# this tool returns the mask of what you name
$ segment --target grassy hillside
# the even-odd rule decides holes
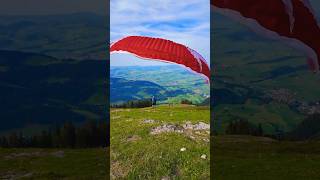
[[[242,180],[298,180],[302,179],[315,180],[320,179],[320,174],[318,170],[320,159],[319,151],[320,145],[319,141],[303,142],[288,142],[284,141],[280,142],[268,138],[247,136],[216,136],[211,139],[212,156],[211,157],[212,166],[211,177],[218,180],[232,180],[237,179]],[[70,179],[108,179],[109,175],[109,168],[108,151],[105,149],[82,149],[78,150],[64,149],[0,149],[0,179],[17,178],[22,177],[26,179],[59,179],[63,178]],[[122,146],[123,150],[116,153],[111,151],[111,157],[117,155],[118,161],[113,158],[112,162],[113,166],[113,170],[118,176],[127,174],[127,177],[139,174],[143,177],[154,175],[158,177],[163,177],[178,172],[182,175],[190,174],[196,177],[203,174],[204,179],[208,179],[209,167],[209,156],[207,160],[199,159],[198,155],[203,153],[203,147],[192,148],[201,144],[195,143],[191,144],[178,135],[172,135],[163,136],[162,142],[156,141],[146,141],[142,148],[133,149],[139,145],[143,145],[141,141],[131,139],[131,143],[124,142]],[[132,159],[134,161],[127,166],[122,164]],[[181,146],[185,146],[187,151],[183,152],[180,151]],[[127,138],[126,133],[123,133],[123,142]],[[113,143],[117,146],[116,141],[118,140],[113,139]],[[157,164],[160,159],[163,166]],[[133,158],[138,154],[140,158]],[[165,153],[159,153],[163,149]],[[156,157],[161,154],[162,158]],[[145,173],[148,170],[150,174]],[[157,170],[158,174],[153,172]],[[186,174],[184,171],[190,171]]]
[[[235,180],[233,179],[244,180],[302,180],[300,179],[316,180],[320,178],[320,173],[318,169],[320,165],[320,141],[302,142],[297,142],[275,141],[275,140],[263,137],[239,136],[217,136],[211,138],[212,158],[212,168],[213,170],[211,176],[218,180]]]
[[[145,179],[159,179],[164,178],[183,179],[188,177],[188,179],[209,179],[210,172],[209,130],[205,131],[194,131],[192,130],[181,133],[175,132],[165,132],[157,134],[151,134],[153,128],[160,127],[166,124],[171,124],[175,126],[181,126],[188,121],[193,124],[201,122],[205,123],[209,123],[210,112],[208,107],[199,107],[191,106],[178,105],[174,106],[159,106],[155,108],[129,109],[111,109],[111,155],[110,153],[112,177],[120,179],[134,178]],[[201,159],[202,154],[206,156],[205,159]],[[187,149],[181,152],[182,147]]]
[[[0,179],[75,179],[109,179],[109,153],[107,149],[98,148],[96,149],[0,149]]]

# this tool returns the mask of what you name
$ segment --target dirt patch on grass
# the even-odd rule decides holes
[[[112,162],[111,167],[111,179],[125,178],[128,174],[130,170],[130,167],[123,164],[117,161],[113,161],[115,162]]]
[[[62,158],[66,155],[65,154],[64,151],[55,151],[57,152],[52,152],[51,155],[55,157]]]
[[[37,152],[26,152],[16,153],[12,153],[3,157],[6,159],[15,159],[20,158],[37,157],[54,156],[54,157],[63,158],[64,156],[64,151],[57,151],[49,153],[47,152],[35,151]]]
[[[17,172],[9,171],[7,172],[2,174],[1,172],[0,175],[0,179],[9,179],[7,180],[11,179],[9,180],[14,179],[29,178],[31,178],[33,175],[33,173],[29,172]]]
[[[111,116],[112,121],[113,120],[121,118],[121,116]]]
[[[142,138],[138,135],[131,135],[133,136],[129,136],[127,139],[127,142],[134,142],[139,140]]]

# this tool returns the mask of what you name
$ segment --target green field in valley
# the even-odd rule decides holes
[[[203,78],[198,75],[191,73],[187,70],[176,65],[169,65],[165,66],[145,66],[141,67],[137,66],[111,67],[110,74],[110,104],[124,102],[131,100],[144,99],[148,99],[155,95],[159,102],[164,103],[172,103],[179,104],[183,100],[187,99],[195,104],[200,104],[209,97],[210,92],[210,88]]]

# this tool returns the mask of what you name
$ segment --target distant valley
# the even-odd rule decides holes
[[[110,97],[111,103],[117,103],[130,100],[145,99],[155,96],[161,103],[180,103],[181,100],[188,99],[197,105],[209,97],[209,84],[206,84],[204,79],[197,75],[190,72],[179,66],[169,65],[167,66],[142,66],[120,67],[111,67],[110,74],[111,77],[110,82],[110,89],[111,87]]]

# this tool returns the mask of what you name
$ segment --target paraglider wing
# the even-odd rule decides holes
[[[140,36],[128,36],[117,41],[111,44],[110,53],[122,52],[129,53],[144,59],[159,61],[181,65],[192,70],[192,71],[204,76],[208,81],[210,78],[210,70],[208,65],[203,57],[198,53],[194,50],[183,45],[172,41],[160,38],[156,38]]]
[[[279,40],[292,47],[299,50],[307,55],[308,63],[313,71],[319,71],[320,57],[320,29],[315,15],[308,0],[211,0],[211,6],[214,11],[230,17],[246,25],[258,33],[270,38]]]

